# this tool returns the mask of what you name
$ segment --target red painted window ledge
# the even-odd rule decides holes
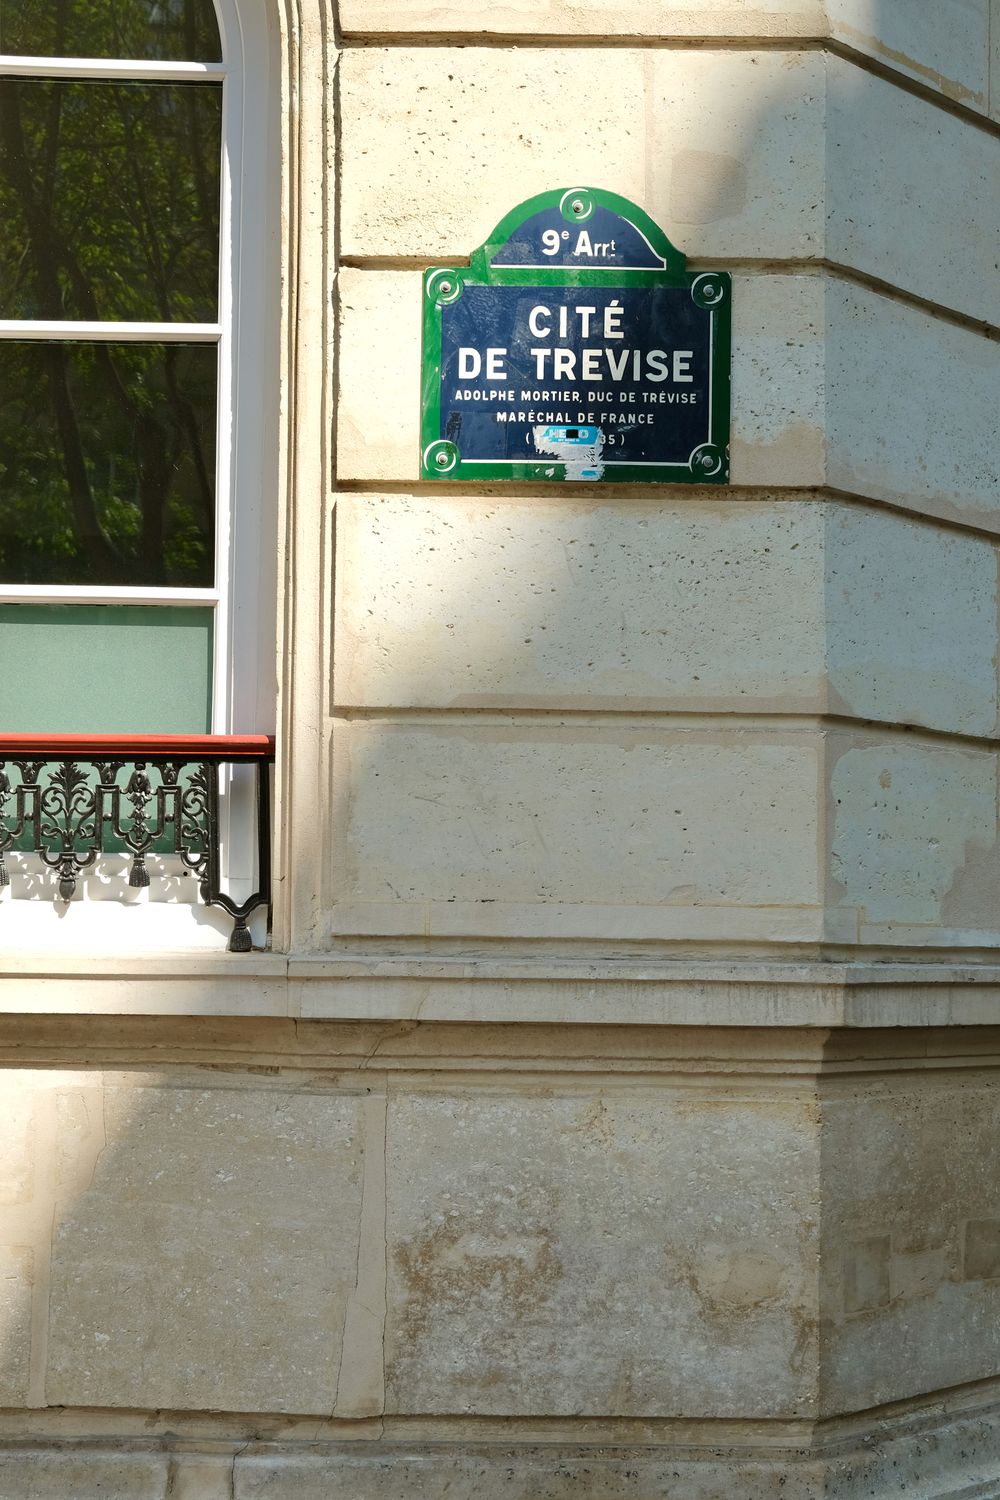
[[[55,760],[76,757],[124,756],[128,759],[173,756],[230,762],[273,760],[275,749],[275,737],[265,735],[129,735],[0,733],[0,756],[36,756]]]

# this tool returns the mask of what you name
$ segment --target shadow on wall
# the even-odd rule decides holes
[[[372,1110],[369,1089],[274,1065],[273,1047],[287,1044],[291,1023],[131,1022],[128,1063],[121,1065],[122,1022],[91,1018],[72,1052],[92,1056],[95,1068],[10,1067],[0,1077],[5,1143],[0,1169],[4,1229],[0,1403],[11,1412],[33,1409],[15,1428],[42,1441],[118,1434],[138,1441],[131,1458],[153,1469],[140,1486],[124,1458],[120,1496],[169,1494],[157,1455],[171,1447],[169,1417],[135,1420],[133,1412],[329,1414],[340,1400],[342,1340],[357,1285],[365,1158],[373,1128],[381,1164],[384,1099]],[[67,1019],[16,1025],[33,1056],[64,1051]],[[32,1469],[31,1496],[84,1495],[53,1456],[51,1491]],[[0,1463],[0,1493],[15,1500],[20,1460],[15,1448]],[[262,1425],[239,1417],[224,1423],[224,1437],[235,1444]],[[199,1495],[229,1497],[229,1462]],[[359,1375],[344,1376],[342,1405],[350,1416]],[[68,1427],[57,1414],[68,1408],[90,1412]],[[248,1073],[244,1059],[264,1053],[268,1064]],[[168,1050],[175,1060],[168,1066],[156,1059]],[[191,1067],[176,1064],[191,1047]],[[109,1422],[94,1411],[118,1411]],[[210,1052],[214,1066],[196,1066]],[[230,1047],[242,1060],[226,1063]]]
[[[728,1087],[651,1087],[647,1073],[606,1090],[589,1068],[557,1087],[522,1074],[442,1077],[448,1058],[485,1045],[457,1027],[439,1042],[412,1028],[317,1024],[306,1033],[287,1022],[133,1021],[125,1044],[119,1021],[89,1020],[87,1050],[109,1068],[105,1075],[28,1068],[6,1074],[2,1100],[12,1127],[1,1187],[7,1223],[4,1406],[39,1408],[15,1425],[48,1443],[82,1438],[156,1472],[140,1487],[129,1469],[114,1496],[187,1494],[167,1486],[168,1454],[182,1469],[219,1460],[212,1483],[187,1480],[197,1500],[229,1500],[233,1452],[252,1437],[318,1442],[379,1437],[382,1410],[419,1418],[722,1415],[808,1415],[816,1360],[812,1247],[817,1232],[815,1108],[808,1088],[762,1099]],[[47,1018],[20,1026],[21,1049],[36,1059],[57,1048],[66,1023]],[[14,1500],[22,1455],[9,1451],[0,1465],[0,1492]],[[64,1479],[22,1490],[45,1498],[97,1491]],[[397,1073],[362,1071],[392,1034]],[[529,1060],[553,1045],[533,1032],[506,1042]],[[321,1493],[359,1493],[338,1473]],[[757,1368],[764,1350],[772,1373],[763,1391]],[[152,1061],[169,1048],[171,1065]]]

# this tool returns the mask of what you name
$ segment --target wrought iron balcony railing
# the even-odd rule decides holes
[[[266,736],[125,736],[0,734],[0,887],[10,884],[11,855],[34,855],[51,873],[57,899],[71,901],[82,873],[105,854],[126,852],[129,857],[128,885],[134,888],[150,884],[148,861],[153,856],[174,856],[197,881],[201,901],[227,911],[234,923],[228,950],[245,953],[253,947],[247,920],[256,909],[270,905],[270,771],[274,758],[274,739]],[[248,762],[255,768],[256,890],[238,903],[221,889],[220,825],[220,777],[225,767]]]

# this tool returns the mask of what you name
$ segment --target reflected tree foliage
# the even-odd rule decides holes
[[[0,0],[0,53],[53,57],[112,57],[129,59],[221,61],[219,30],[212,0]]]
[[[0,343],[0,580],[17,583],[211,586],[214,575],[214,483],[217,350],[213,345],[67,344],[4,341]]]
[[[219,211],[222,89],[212,85],[158,84],[110,84],[83,80],[0,80],[0,195],[5,210],[0,218],[0,318],[166,321],[215,321],[217,304]]]
[[[222,89],[212,85],[106,83],[80,80],[6,79],[0,86],[0,318],[19,319],[171,322],[216,321],[217,306]],[[203,585],[213,576],[216,348],[134,344],[0,343],[0,579],[9,582]],[[90,6],[69,7],[83,16]]]

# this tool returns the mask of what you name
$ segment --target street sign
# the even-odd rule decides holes
[[[641,482],[720,484],[728,482],[731,277],[726,272],[687,273],[685,258],[640,208],[615,194],[581,187],[538,195],[508,214],[466,266],[434,267],[425,272],[423,283],[421,474],[423,479]]]

